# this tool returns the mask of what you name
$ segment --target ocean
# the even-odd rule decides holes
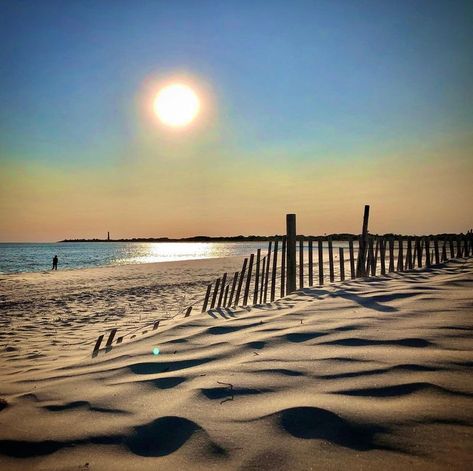
[[[53,256],[58,255],[59,261],[58,266],[59,270],[134,264],[199,259],[241,256],[246,256],[260,248],[263,250],[267,250],[267,242],[179,242],[175,243],[165,242],[148,243],[128,242],[78,242],[76,243],[0,243],[0,273],[39,272],[51,269]]]

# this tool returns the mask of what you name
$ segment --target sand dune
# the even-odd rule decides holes
[[[143,268],[101,269],[61,276],[55,286],[47,288],[39,273],[2,279],[2,360],[0,396],[9,403],[0,412],[0,468],[7,469],[246,469],[468,469],[473,457],[473,380],[471,375],[473,318],[473,260],[456,260],[432,269],[340,283],[328,287],[304,289],[274,303],[246,309],[220,309],[162,323],[156,332],[146,328],[92,359],[91,351],[97,332],[118,323],[125,329],[130,311],[144,313],[141,307],[155,299],[150,293],[157,282],[152,267]],[[202,269],[202,282],[188,275],[200,292],[209,277],[208,268]],[[108,303],[124,308],[127,315],[107,312]],[[179,277],[178,289],[185,289],[186,278]],[[240,261],[227,259],[228,271]],[[199,264],[194,261],[190,269],[199,271]],[[58,307],[62,321],[54,321]],[[214,262],[220,275],[222,266]],[[156,346],[160,354],[151,354]]]

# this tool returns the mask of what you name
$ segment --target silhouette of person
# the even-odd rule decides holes
[[[55,270],[57,270],[58,261],[58,257],[56,254],[53,258],[53,265],[52,269]]]

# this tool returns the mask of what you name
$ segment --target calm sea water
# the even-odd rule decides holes
[[[135,264],[170,261],[240,256],[245,256],[255,252],[258,248],[267,249],[267,243],[223,242],[215,243],[207,242],[185,243],[135,243],[119,242],[101,243],[86,242],[82,243],[0,243],[0,273],[35,272],[51,269],[53,256],[57,255],[59,259],[59,269],[71,269],[97,267],[115,265]]]

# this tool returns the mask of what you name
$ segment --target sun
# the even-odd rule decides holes
[[[163,124],[174,127],[182,127],[186,126],[192,122],[198,114],[200,110],[200,101],[196,93],[187,85],[179,83],[174,83],[163,88],[156,94],[153,104],[153,108],[156,115]]]

